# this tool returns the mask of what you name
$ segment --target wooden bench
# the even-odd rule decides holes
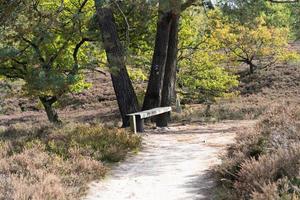
[[[151,110],[146,110],[139,112],[128,114],[126,115],[130,117],[130,121],[131,127],[134,132],[135,133],[139,132],[143,132],[144,130],[144,121],[143,119],[154,116],[169,112],[173,109],[170,107],[157,107],[159,108],[149,109]]]

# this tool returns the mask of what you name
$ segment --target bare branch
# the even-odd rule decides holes
[[[93,71],[95,71],[104,75],[108,75],[103,71],[98,69],[93,69]]]

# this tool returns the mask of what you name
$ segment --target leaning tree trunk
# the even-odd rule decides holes
[[[53,109],[53,104],[57,101],[57,97],[53,96],[50,97],[46,96],[48,97],[44,96],[43,96],[39,97],[39,98],[45,109],[48,119],[51,123],[59,123],[61,122],[58,117],[58,115],[54,108]]]
[[[142,110],[145,110],[160,106],[162,86],[163,84],[163,79],[165,70],[165,66],[167,58],[168,44],[170,27],[171,23],[171,12],[164,12],[159,15],[159,19],[157,25],[157,30],[156,35],[155,46],[150,73],[149,80],[145,96]]]
[[[119,108],[122,118],[123,123],[123,127],[129,126],[129,118],[127,114],[139,111],[138,101],[135,93],[125,65],[124,54],[122,46],[118,36],[114,17],[112,12],[110,8],[103,7],[99,6],[96,1],[96,11],[100,28],[102,34],[102,38],[107,58],[111,72],[111,76]]]
[[[178,37],[179,21],[180,15],[178,14],[174,14],[173,12],[173,14],[170,32],[169,36],[168,51],[164,77],[162,93],[161,106],[169,106],[174,102],[176,101],[176,94],[175,90],[176,82],[177,57],[178,47]],[[170,113],[164,113],[157,118],[157,123],[156,121],[157,126],[163,127],[167,126],[168,122],[170,119]]]

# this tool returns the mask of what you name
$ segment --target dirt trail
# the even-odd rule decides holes
[[[185,126],[173,126],[164,131],[160,130],[148,131],[144,136],[144,148],[136,155],[129,156],[125,161],[113,168],[108,176],[99,182],[92,182],[85,200],[177,200],[187,200],[210,199],[211,195],[210,190],[214,183],[209,173],[210,168],[219,162],[218,156],[227,144],[233,142],[236,130],[243,126],[249,126],[253,124],[253,121],[229,121],[215,124],[205,125],[196,124]]]

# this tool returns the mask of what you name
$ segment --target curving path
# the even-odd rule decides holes
[[[215,124],[203,125],[198,124],[188,125],[175,125],[165,130],[154,130],[146,132],[143,137],[144,139],[143,149],[136,155],[132,155],[118,165],[113,168],[105,179],[97,182],[91,182],[88,193],[84,200],[188,200],[211,199],[211,189],[214,185],[213,179],[210,175],[209,171],[211,167],[219,162],[218,157],[226,145],[233,142],[237,129],[246,126],[252,125],[253,121],[229,121]]]

